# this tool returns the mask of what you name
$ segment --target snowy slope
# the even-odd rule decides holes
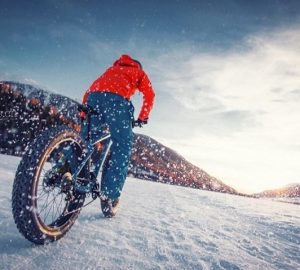
[[[11,211],[11,197],[12,183],[19,158],[1,155],[0,160],[0,269],[141,269],[300,269],[300,207],[296,205],[241,197],[138,180],[131,178],[127,180],[122,199],[122,205],[118,216],[113,219],[104,219],[96,202],[84,209],[80,216],[78,221],[67,235],[61,240],[46,246],[35,246],[24,239],[18,232],[14,224]]]

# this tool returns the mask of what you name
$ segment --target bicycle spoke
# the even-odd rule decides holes
[[[58,218],[57,215],[58,208],[57,199],[59,195],[59,192],[57,192],[56,196],[55,194],[55,199],[53,205],[53,215],[52,222],[53,222]],[[55,203],[55,207],[54,209],[54,205]]]
[[[54,198],[52,206],[52,222],[50,222],[51,224],[54,220],[54,214],[56,202],[56,196],[54,196]]]
[[[41,194],[39,194],[36,198],[37,200],[42,198],[46,195],[49,193],[47,193],[43,191],[42,190]]]
[[[52,196],[52,198],[48,204],[49,205],[50,205],[49,209],[45,218],[44,222],[46,222],[46,220],[48,217],[50,213],[52,208],[54,209],[54,203],[56,196],[53,196],[53,194],[51,194]]]
[[[46,218],[47,217],[48,217],[49,214],[51,210],[51,203],[52,203],[54,199],[52,198],[49,202],[48,198],[49,200],[49,196],[47,196],[46,206],[45,203],[43,206],[45,206],[40,212],[40,213],[45,210],[48,209],[48,208],[50,204],[50,209],[48,210]],[[53,196],[52,193],[51,195]],[[50,193],[49,194],[50,196]]]
[[[48,211],[43,220],[43,221],[46,225],[46,221],[51,210],[51,205]]]
[[[58,215],[59,216],[61,212],[61,207],[63,196],[61,193],[60,197],[60,201],[57,207],[56,215]]]
[[[47,196],[47,199],[42,208],[39,212],[40,217],[44,220],[42,221],[46,223],[50,216],[52,218],[51,222],[47,222],[50,224],[54,222],[58,218],[60,213],[62,213],[62,210],[63,196],[58,194],[54,195],[52,193],[52,199],[51,197],[49,201],[49,196]],[[62,198],[58,199],[58,197],[59,196]],[[59,203],[57,202],[59,199]],[[41,214],[44,213],[43,215]]]
[[[49,193],[47,193],[46,203],[45,201],[40,212],[38,213],[42,213],[47,207],[48,203]]]
[[[63,194],[62,193],[61,197],[58,209],[59,209],[59,214],[62,215],[64,211],[62,210],[64,210],[63,207],[63,203],[64,199],[65,199]]]

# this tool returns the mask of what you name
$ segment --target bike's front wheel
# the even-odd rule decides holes
[[[12,199],[12,207],[14,219],[18,229],[25,238],[36,244],[44,244],[47,242],[55,241],[64,236],[74,223],[78,216],[81,208],[84,202],[84,195],[78,196],[66,190],[63,180],[65,176],[73,174],[71,164],[79,164],[85,148],[84,142],[76,132],[66,127],[58,127],[41,133],[26,150],[16,172],[13,188]]]

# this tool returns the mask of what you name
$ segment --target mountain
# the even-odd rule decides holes
[[[291,198],[300,197],[300,183],[294,183],[296,184],[292,184],[285,186],[284,187],[272,190],[267,190],[253,195],[256,197],[279,198]]]
[[[0,153],[18,155],[22,155],[25,148],[41,130],[54,126],[61,125],[67,125],[76,130],[80,130],[79,121],[77,117],[77,102],[71,99],[58,94],[50,93],[32,86],[15,82],[0,82],[0,130],[1,134],[0,139]]]
[[[21,156],[25,148],[41,130],[59,125],[66,125],[78,131],[80,128],[80,123],[77,111],[77,102],[67,97],[40,89],[33,86],[11,81],[0,82],[0,114],[1,118],[0,125],[0,153]],[[134,143],[131,160],[129,168],[129,174],[142,179],[195,188],[233,194],[239,194],[234,189],[226,185],[219,180],[189,162],[184,158],[173,150],[161,144],[148,136],[139,134],[135,134],[134,139]]]
[[[237,194],[237,191],[223,183],[214,177],[211,176],[201,169],[187,161],[186,159],[171,149],[161,144],[155,140],[147,136],[136,133],[134,141],[134,147],[132,153],[131,164],[129,172],[136,177],[166,183],[202,189],[227,193]]]

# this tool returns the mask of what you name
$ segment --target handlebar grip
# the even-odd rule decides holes
[[[148,123],[146,122],[141,121],[137,120],[134,120],[132,123],[132,128],[136,127],[140,127],[141,128],[146,124]]]

